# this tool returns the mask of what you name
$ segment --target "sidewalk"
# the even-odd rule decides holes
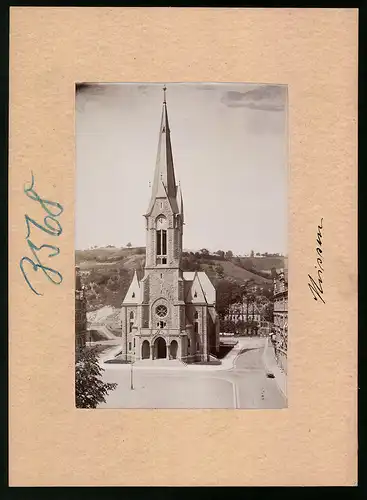
[[[230,352],[222,360],[222,365],[217,368],[224,370],[229,370],[233,368],[237,357],[241,354],[244,349],[253,349],[265,347],[264,346],[265,339],[261,338],[237,337],[238,342]]]
[[[174,360],[170,361],[166,360],[146,361],[140,359],[137,363],[133,363],[134,369],[145,370],[150,370],[154,369],[161,370],[174,370],[179,371],[183,370],[208,372],[221,371],[227,371],[233,369],[236,359],[244,349],[254,349],[264,347],[266,339],[262,338],[237,337],[238,342],[225,357],[221,359],[221,365],[204,365],[186,364],[178,360]],[[112,358],[121,350],[121,346],[119,346],[115,349],[111,349],[101,357],[101,361],[105,368],[112,369],[130,369],[130,364],[117,363],[105,365],[105,361]]]
[[[275,357],[275,353],[273,345],[266,338],[266,344],[264,349],[263,358],[264,364],[269,373],[273,373],[279,388],[282,392],[287,399],[287,378],[284,372],[280,369],[278,365]]]

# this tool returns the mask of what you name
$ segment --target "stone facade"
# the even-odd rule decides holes
[[[143,278],[139,281],[136,272],[124,299],[121,311],[122,337],[122,355],[133,361],[144,359],[180,359],[187,362],[198,360],[209,360],[210,354],[215,354],[219,348],[219,321],[215,308],[216,295],[214,287],[205,273],[201,272],[190,273],[182,271],[181,264],[184,218],[183,201],[180,187],[176,185],[173,162],[170,133],[166,102],[163,106],[157,159],[150,203],[145,217],[146,241],[146,260]]]
[[[288,274],[287,269],[283,269],[274,280],[274,335],[275,351],[279,362],[284,371],[287,372],[287,361],[288,339]]]
[[[79,267],[76,267],[75,272],[76,277],[75,294],[75,348],[84,348],[86,344],[87,326],[86,301],[84,289],[81,283],[80,271]]]

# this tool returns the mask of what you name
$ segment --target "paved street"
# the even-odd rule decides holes
[[[133,366],[133,391],[130,387],[131,366],[118,364],[104,364],[105,371],[103,376],[105,381],[118,383],[116,390],[110,392],[105,404],[100,404],[99,408],[245,408],[273,409],[286,407],[286,399],[278,387],[276,380],[266,377],[266,371],[263,361],[264,346],[254,339],[249,339],[249,348],[244,350],[234,361],[234,367],[227,369],[219,369],[215,367],[202,366],[193,368],[182,366],[172,368],[147,366],[143,367]]]

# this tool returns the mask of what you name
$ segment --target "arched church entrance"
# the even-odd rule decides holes
[[[155,354],[154,358],[157,359],[167,358],[166,357],[167,353],[167,349],[165,340],[161,337],[159,337],[155,340],[154,347]]]
[[[170,345],[170,356],[172,359],[176,359],[177,357],[178,344],[176,340],[173,340]]]
[[[149,359],[150,357],[150,346],[148,341],[146,340],[144,340],[142,344],[142,359]]]

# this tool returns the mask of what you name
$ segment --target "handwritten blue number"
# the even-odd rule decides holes
[[[23,257],[20,261],[20,268],[26,282],[32,291],[38,295],[43,295],[35,290],[28,278],[27,273],[24,268],[24,263],[27,262],[31,264],[34,271],[42,270],[50,281],[55,284],[61,284],[63,277],[58,271],[49,267],[43,265],[37,255],[37,252],[47,248],[51,250],[48,256],[50,258],[59,255],[60,250],[57,246],[43,244],[39,248],[29,239],[31,230],[31,224],[48,234],[54,236],[59,236],[62,232],[62,228],[56,217],[60,216],[63,211],[62,205],[56,202],[41,199],[34,189],[34,177],[33,172],[31,172],[32,178],[30,187],[24,186],[24,193],[32,200],[39,202],[48,215],[45,216],[44,221],[44,226],[40,225],[33,219],[27,215],[25,215],[27,230],[26,240],[36,262],[28,257]],[[52,210],[56,208],[58,210]]]

